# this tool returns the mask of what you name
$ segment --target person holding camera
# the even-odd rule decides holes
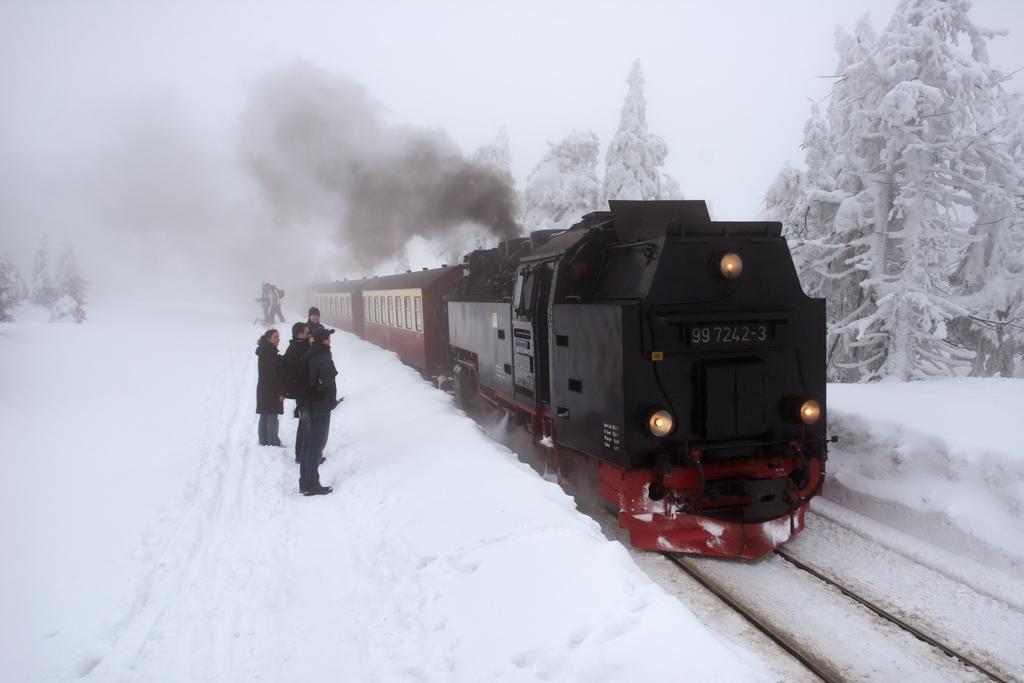
[[[310,416],[306,403],[309,391],[308,372],[304,356],[310,349],[310,342],[309,337],[310,329],[306,323],[299,322],[292,325],[292,338],[284,355],[284,368],[286,380],[286,398],[293,398],[296,402],[294,416],[299,419],[295,443],[295,462],[300,464],[303,447],[309,432],[309,424]]]
[[[309,392],[305,405],[309,413],[309,430],[302,449],[300,461],[300,492],[307,496],[328,494],[332,492],[332,487],[321,485],[319,478],[319,467],[329,433],[331,413],[338,404],[336,378],[338,374],[331,353],[331,335],[336,331],[319,325],[311,332],[312,346],[305,355]]]

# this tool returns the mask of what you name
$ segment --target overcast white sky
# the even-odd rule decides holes
[[[810,99],[827,95],[836,62],[832,39],[837,24],[851,29],[858,15],[870,11],[877,31],[886,23],[898,0],[757,0],[649,2],[499,2],[434,0],[430,2],[28,2],[0,3],[0,243],[23,252],[40,231],[69,231],[84,211],[69,179],[103,172],[105,146],[120,128],[155,111],[168,112],[211,166],[230,167],[235,153],[234,125],[250,84],[271,69],[300,59],[359,80],[390,109],[395,121],[445,129],[468,154],[505,125],[511,140],[514,170],[520,185],[547,147],[575,127],[593,128],[605,145],[615,130],[631,60],[641,58],[647,82],[649,128],[667,141],[670,153],[666,170],[678,179],[686,197],[709,199],[719,218],[739,220],[756,217],[765,189],[785,161],[802,162],[799,145]],[[991,63],[1006,71],[1024,67],[1024,0],[976,0],[972,16],[978,25],[1009,30],[1012,36],[991,42]],[[1011,86],[1023,90],[1024,71]]]

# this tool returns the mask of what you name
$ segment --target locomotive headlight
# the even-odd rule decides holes
[[[821,413],[820,405],[815,400],[806,400],[800,407],[799,412],[800,418],[803,423],[808,425],[816,423],[820,417]]]
[[[723,277],[729,280],[735,280],[742,274],[743,264],[741,257],[735,253],[731,252],[723,255],[719,262],[719,269]]]
[[[666,436],[672,432],[674,428],[674,419],[671,413],[666,410],[658,410],[650,414],[648,421],[648,426],[652,434],[657,437],[662,437]]]

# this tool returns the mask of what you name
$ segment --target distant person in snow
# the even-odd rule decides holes
[[[261,297],[256,300],[262,306],[262,318],[256,322],[266,325],[273,324],[269,321],[270,313],[270,305],[271,303],[269,291],[271,284],[264,281],[261,285]]]
[[[266,324],[271,325],[277,322],[276,318],[280,317],[280,323],[285,321],[281,308],[281,300],[284,296],[285,292],[274,285],[270,284],[268,292],[269,298],[269,317]]]
[[[310,417],[309,431],[304,444],[300,461],[300,492],[307,496],[328,494],[334,489],[328,486],[322,486],[319,480],[319,467],[329,432],[331,412],[340,402],[337,398],[336,376],[338,374],[331,355],[331,336],[335,330],[319,326],[310,333],[313,339],[312,345],[305,355],[308,383],[310,391],[307,404]]]
[[[310,417],[308,407],[304,405],[310,389],[308,379],[308,373],[304,356],[310,350],[309,327],[306,323],[299,322],[292,325],[292,338],[284,355],[284,365],[286,385],[286,398],[294,399],[296,403],[294,415],[299,421],[297,429],[295,444],[295,462],[299,464],[303,447],[308,434]]]
[[[257,412],[260,416],[258,431],[260,445],[282,446],[278,433],[279,425],[279,415],[283,414],[284,383],[283,359],[278,353],[280,335],[276,329],[270,329],[259,338],[256,353],[258,357]]]
[[[320,310],[314,306],[309,308],[307,324],[311,335],[318,327],[321,327],[320,318]]]

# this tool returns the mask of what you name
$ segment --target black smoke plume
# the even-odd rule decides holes
[[[386,121],[384,109],[358,84],[310,66],[300,65],[277,71],[255,84],[241,120],[242,149],[247,170],[256,178],[274,212],[277,222],[300,226],[306,221],[325,221],[337,226],[338,234],[355,259],[369,265],[400,255],[405,244],[414,236],[438,237],[467,222],[480,224],[502,239],[520,234],[515,215],[515,190],[496,172],[464,158],[454,143],[441,131],[399,126]]]

